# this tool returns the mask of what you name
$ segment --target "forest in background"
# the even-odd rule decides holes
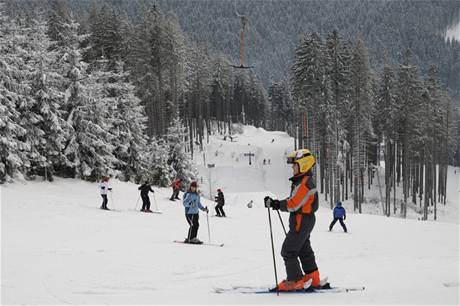
[[[323,35],[336,30],[348,40],[362,39],[368,48],[371,67],[379,72],[387,64],[396,67],[403,59],[405,49],[410,48],[414,54],[414,61],[422,73],[426,73],[431,65],[438,65],[442,82],[451,92],[451,96],[460,104],[460,42],[445,39],[445,32],[451,26],[460,22],[460,2],[455,0],[428,0],[406,1],[382,0],[363,1],[355,0],[298,0],[286,1],[264,0],[226,0],[218,1],[196,0],[158,0],[154,1],[163,11],[174,13],[182,29],[194,42],[206,44],[210,49],[225,53],[235,64],[239,56],[239,21],[237,13],[248,17],[248,41],[247,56],[249,64],[254,65],[256,73],[266,88],[273,82],[279,81],[288,77],[296,46],[306,32],[316,32]],[[139,23],[144,13],[154,2],[151,0],[67,0],[68,4],[83,28],[87,27],[91,9],[105,4],[125,14],[133,24]],[[27,13],[32,14],[41,10],[49,10],[52,0],[24,0],[18,1],[6,0],[11,14]]]
[[[377,53],[371,39],[365,40],[362,32],[326,31],[328,22],[340,15],[338,3],[357,7],[356,13],[366,11],[368,15],[381,8],[404,7],[406,2],[365,2],[358,7],[355,1],[291,2],[300,6],[308,4],[321,15],[334,7],[336,12],[315,26],[318,31],[304,32],[300,7],[285,19],[286,27],[295,20],[298,25],[291,39],[281,47],[266,44],[264,52],[253,54],[261,46],[254,37],[254,24],[249,32],[248,63],[257,65],[254,70],[236,70],[232,66],[235,62],[233,51],[238,49],[238,40],[220,51],[205,30],[198,37],[184,21],[191,17],[181,17],[180,8],[171,13],[175,1],[54,1],[3,1],[0,34],[0,98],[2,103],[0,129],[3,145],[0,151],[0,181],[9,181],[20,172],[31,178],[40,174],[49,179],[54,175],[96,180],[107,174],[126,180],[151,179],[154,184],[165,186],[176,176],[188,181],[197,176],[189,157],[202,148],[211,133],[233,134],[235,124],[250,124],[268,129],[283,130],[295,137],[296,147],[310,147],[319,160],[317,175],[321,192],[326,193],[332,204],[353,195],[356,210],[361,211],[366,185],[371,185],[381,159],[385,160],[386,212],[390,214],[391,195],[393,191],[393,210],[396,206],[396,187],[402,185],[404,197],[401,212],[406,209],[408,201],[429,207],[445,201],[447,164],[459,164],[459,113],[455,101],[455,91],[448,87],[458,66],[458,41],[446,41],[434,48],[433,41],[414,38],[419,31],[412,32],[412,48],[400,45],[389,36]],[[430,0],[433,11],[437,6],[442,18],[431,20],[438,28],[449,19],[456,20],[455,7],[458,2],[446,1],[444,6]],[[232,7],[224,10],[237,22],[235,7],[260,3],[223,1],[218,3]],[[197,4],[188,11],[193,18],[206,10],[199,7],[205,2],[189,1],[182,6]],[[219,18],[203,18],[201,24],[209,24],[209,19],[221,22],[237,37],[238,31]],[[394,16],[399,35],[409,29]],[[391,45],[394,50],[381,57],[375,55]],[[266,41],[282,35],[278,24],[278,35],[262,34]],[[416,1],[407,11],[423,12]],[[266,78],[264,67],[280,76]],[[291,3],[270,1],[268,7]],[[290,56],[285,62],[281,59],[283,51]],[[441,30],[432,37],[444,39]],[[373,28],[377,22],[373,23],[361,30]],[[215,25],[213,33],[220,33],[219,27]],[[271,16],[260,11],[258,16]],[[289,54],[290,44],[296,49]],[[430,58],[432,50],[438,56]]]

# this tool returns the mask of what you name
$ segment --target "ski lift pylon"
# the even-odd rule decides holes
[[[236,0],[235,3],[235,11],[236,15],[240,18],[240,64],[239,66],[235,65],[232,65],[232,67],[240,69],[250,69],[255,67],[253,66],[245,66],[245,29],[248,22],[247,16],[239,14],[236,9]]]

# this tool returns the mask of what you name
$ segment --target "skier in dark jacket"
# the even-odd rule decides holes
[[[223,207],[225,203],[224,195],[221,189],[219,189],[217,190],[218,194],[215,199],[215,201],[217,204],[215,208],[216,212],[218,217],[226,217]]]
[[[140,195],[142,199],[143,202],[142,209],[139,211],[144,212],[152,212],[150,209],[150,200],[148,194],[148,192],[150,192],[154,193],[149,183],[147,181],[137,189],[141,191]]]
[[[341,202],[337,202],[336,206],[333,211],[333,220],[331,223],[329,227],[329,231],[333,231],[332,230],[336,222],[339,221],[345,233],[347,232],[347,229],[345,223],[344,225],[344,221],[346,218],[346,212],[344,208],[343,209],[342,204]]]
[[[281,254],[284,260],[287,274],[287,278],[277,285],[278,291],[292,291],[304,289],[305,283],[311,280],[311,286],[316,287],[320,286],[320,276],[313,251],[310,242],[310,235],[314,227],[316,219],[314,214],[318,207],[318,197],[311,170],[315,163],[315,158],[308,149],[300,149],[287,156],[287,160],[288,164],[292,164],[293,170],[293,177],[289,178],[292,181],[291,194],[287,199],[279,201],[265,196],[265,206],[270,207],[275,210],[290,212],[289,223],[289,230],[283,243]]]

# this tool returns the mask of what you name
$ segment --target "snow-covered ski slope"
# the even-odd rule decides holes
[[[277,152],[284,153],[283,137],[287,147],[290,139],[280,133],[270,149],[266,149],[264,138],[271,140],[275,134],[249,128],[244,132],[255,133],[250,146],[259,146],[271,160],[273,171],[269,180],[253,182],[246,179],[246,174],[256,180],[265,169],[254,169],[252,173],[236,166],[232,178],[226,178],[228,186],[217,184],[228,194],[225,208],[229,219],[209,217],[212,243],[226,243],[223,248],[177,244],[172,241],[185,238],[188,228],[181,203],[169,201],[170,189],[155,189],[157,202],[163,214],[147,214],[134,211],[138,197],[137,185],[111,180],[114,191],[108,206],[120,210],[112,212],[99,210],[100,200],[97,184],[70,179],[57,179],[52,183],[22,181],[1,186],[1,300],[2,304],[265,304],[459,304],[459,225],[453,222],[408,220],[365,214],[349,214],[346,221],[350,234],[343,234],[338,223],[332,233],[327,230],[332,215],[327,205],[320,207],[311,240],[322,275],[328,276],[333,286],[354,287],[365,286],[366,290],[362,292],[291,295],[256,295],[232,293],[215,294],[213,288],[230,288],[234,286],[270,287],[274,285],[274,280],[267,212],[259,201],[269,188],[280,197],[288,193],[289,185],[284,182],[290,175],[282,158],[276,159]],[[284,265],[279,254],[284,235],[277,216],[272,213],[279,280],[285,276]],[[201,213],[198,238],[208,241],[206,214]],[[246,201],[255,198],[253,209],[246,208]],[[447,204],[452,211],[459,210],[451,201]],[[458,180],[458,172],[449,176],[449,180]],[[204,200],[206,205],[213,207],[212,201]],[[287,214],[283,214],[283,221],[287,223]],[[216,173],[220,167],[216,159]],[[153,209],[156,203],[151,195]],[[203,193],[208,192],[203,184]],[[455,198],[455,193],[448,198]]]

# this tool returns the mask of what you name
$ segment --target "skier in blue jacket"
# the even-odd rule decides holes
[[[334,218],[329,227],[329,231],[333,231],[332,230],[336,222],[339,221],[345,233],[347,232],[347,229],[345,223],[344,225],[344,221],[346,218],[346,212],[344,208],[343,209],[342,204],[341,202],[337,202],[336,206],[333,211],[333,218]]]
[[[190,185],[189,189],[184,195],[183,200],[183,204],[185,208],[185,213],[186,219],[190,227],[188,233],[188,235],[184,242],[186,243],[199,244],[203,243],[197,238],[196,238],[199,226],[199,210],[206,211],[208,214],[208,208],[203,206],[200,201],[200,197],[197,191],[197,182],[193,181]]]

